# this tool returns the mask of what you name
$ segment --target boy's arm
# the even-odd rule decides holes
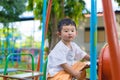
[[[70,66],[66,63],[61,65],[66,72],[67,72],[77,79],[79,79],[81,74],[81,72],[80,71],[76,71]]]
[[[86,54],[88,55],[84,55],[86,56],[82,59],[85,60],[90,61],[90,55]]]

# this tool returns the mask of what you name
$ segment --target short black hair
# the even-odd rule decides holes
[[[58,24],[58,28],[57,28],[59,33],[60,32],[61,32],[63,26],[70,25],[75,26],[76,30],[77,28],[76,27],[76,23],[72,20],[69,18],[65,18],[61,20],[60,20]]]

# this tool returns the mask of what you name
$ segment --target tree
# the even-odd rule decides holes
[[[7,45],[6,45],[8,49],[9,45],[8,47],[9,44],[9,40],[10,42],[9,38],[10,36],[10,32],[9,23],[11,22],[15,22],[13,21],[19,20],[19,16],[27,9],[25,9],[26,5],[25,2],[26,4],[26,0],[0,0],[0,23],[4,24],[3,25],[2,29],[3,27],[3,34],[6,35],[5,38],[6,36],[6,40],[7,44],[6,42]],[[7,28],[7,32],[5,31]],[[12,31],[14,31],[13,29]]]
[[[0,22],[3,23],[13,22],[14,21],[19,20],[19,15],[21,15],[26,9],[25,8],[25,4],[26,0],[1,0],[0,3]]]
[[[114,0],[117,1],[119,6],[120,6],[120,0]]]
[[[57,28],[57,24],[60,19],[65,17],[69,17],[73,19],[78,24],[81,19],[83,19],[83,10],[85,10],[85,4],[84,0],[52,0],[52,6],[50,18],[49,25],[48,29],[49,28],[47,33],[47,37],[49,40],[49,44],[50,44],[49,48],[52,49],[54,45],[58,42],[59,39],[56,34]],[[28,4],[27,9],[29,10],[33,10],[35,17],[36,18],[41,20],[42,18],[42,12],[43,0],[28,0]]]

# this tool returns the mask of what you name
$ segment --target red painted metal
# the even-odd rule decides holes
[[[98,69],[98,80],[112,80],[111,66],[110,63],[111,62],[110,59],[111,61],[110,56],[109,52],[110,54],[109,50],[109,46],[107,45],[105,45],[102,49],[99,56]]]
[[[45,37],[48,31],[48,25],[50,16],[52,4],[52,0],[49,0],[48,4],[47,13],[46,22],[46,26],[45,30],[46,28],[45,33]]]
[[[116,23],[115,14],[112,7],[112,1],[110,0],[102,0],[103,4],[104,19],[105,23],[105,28],[107,36],[107,40],[109,48],[108,49],[109,53],[105,52],[102,57],[107,59],[102,59],[105,60],[102,64],[104,64],[105,62],[107,63],[108,61],[109,65],[105,65],[103,66],[106,68],[101,70],[105,70],[101,72],[104,73],[106,71],[107,71],[106,74],[109,74],[109,71],[110,69],[111,71],[111,77],[112,76],[110,80],[119,80],[120,78],[120,52],[118,38],[116,27]],[[107,69],[107,67],[109,66],[110,64],[110,66],[109,70],[108,70]],[[110,77],[110,76],[106,76],[106,77]]]
[[[46,22],[45,30],[46,28],[45,33],[45,37],[46,35],[48,30],[48,26],[50,15],[52,4],[52,0],[49,0],[47,9]],[[38,56],[38,61],[37,70],[35,71],[39,71],[40,69],[40,56]],[[38,80],[38,77],[36,77],[35,80]]]
[[[36,71],[39,71],[40,69],[40,56],[38,56],[37,68]],[[40,77],[35,77],[35,80],[38,80],[39,78]]]

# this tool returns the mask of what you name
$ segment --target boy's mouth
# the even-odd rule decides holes
[[[72,36],[67,37],[70,38],[72,38]]]

